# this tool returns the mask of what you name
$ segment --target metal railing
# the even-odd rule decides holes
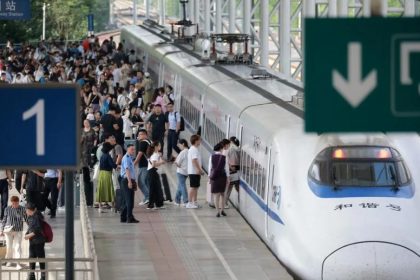
[[[65,279],[65,258],[47,258],[43,259],[37,258],[28,258],[24,259],[20,258],[21,259],[12,259],[2,260],[14,264],[18,264],[23,268],[19,269],[15,267],[8,267],[4,268],[0,265],[0,280],[26,280],[28,276],[33,272],[35,276],[35,279],[39,280],[41,278],[41,274],[45,272],[45,280],[52,280]],[[75,279],[79,280],[90,280],[94,272],[94,268],[86,268],[86,264],[95,262],[92,258],[75,258],[75,267],[74,271]],[[45,263],[45,270],[37,269],[29,269],[29,263]]]
[[[87,267],[92,270],[91,278],[88,278],[88,280],[100,280],[99,273],[97,257],[94,240],[93,232],[92,228],[92,224],[89,217],[87,209],[86,199],[83,181],[82,175],[80,177],[80,219],[82,231],[82,235],[84,242],[84,255],[92,259],[92,262],[87,262]]]
[[[30,273],[34,273],[37,280],[41,279],[41,273],[45,272],[45,280],[65,280],[65,258],[49,258],[41,259],[21,258],[19,259],[0,259],[0,280],[26,280]],[[88,214],[83,183],[80,177],[80,220],[83,244],[83,251],[85,258],[75,258],[74,272],[75,280],[100,280],[99,276],[97,258],[93,236],[92,226]],[[45,268],[43,271],[39,268],[33,270],[28,267],[30,262],[45,263]],[[11,267],[2,267],[1,263],[10,263],[15,265]],[[16,265],[21,265],[22,269],[17,269]]]

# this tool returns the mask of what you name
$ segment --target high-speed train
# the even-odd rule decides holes
[[[158,85],[171,84],[175,91],[177,108],[184,117],[186,126],[185,138],[199,130],[202,136],[201,154],[204,160],[209,157],[215,144],[222,139],[231,136],[236,136],[241,142],[240,191],[232,194],[231,201],[272,251],[296,279],[420,279],[420,195],[416,188],[420,183],[420,138],[418,134],[304,134],[303,109],[296,105],[295,98],[302,90],[299,86],[276,77],[262,80],[253,80],[250,75],[253,67],[244,65],[212,65],[205,63],[186,45],[175,43],[167,36],[162,34],[162,27],[142,26],[125,26],[121,31],[121,38],[127,49],[133,49],[144,59],[147,69]]]

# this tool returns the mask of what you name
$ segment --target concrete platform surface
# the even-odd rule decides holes
[[[110,211],[106,213],[100,213],[95,209],[90,209],[101,280],[162,279],[213,279],[222,280],[226,279],[243,280],[251,279],[266,280],[270,279],[281,280],[292,279],[278,261],[267,248],[238,212],[232,208],[226,210],[227,217],[216,218],[216,210],[208,207],[205,203],[205,187],[200,187],[199,202],[203,207],[199,209],[188,209],[171,204],[165,204],[166,209],[158,210],[149,210],[135,203],[134,215],[140,220],[140,224],[126,224],[120,223],[119,215]],[[175,168],[172,164],[167,164],[163,170],[168,175],[173,195],[176,189]],[[141,195],[137,191],[136,196],[137,203]],[[207,179],[203,177],[202,186],[204,186]]]

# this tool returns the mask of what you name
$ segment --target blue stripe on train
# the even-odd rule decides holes
[[[407,198],[412,198],[414,195],[414,190],[411,185],[399,187],[398,190],[394,190],[390,187],[363,187],[351,186],[339,187],[335,190],[333,186],[322,185],[317,183],[309,179],[308,181],[310,188],[315,195],[321,198],[334,198],[357,197],[384,197]]]

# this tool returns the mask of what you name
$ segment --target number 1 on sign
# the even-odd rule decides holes
[[[36,116],[36,154],[39,156],[44,156],[45,154],[45,118],[44,99],[39,99],[35,104],[35,105],[23,113],[23,119],[24,121]]]

